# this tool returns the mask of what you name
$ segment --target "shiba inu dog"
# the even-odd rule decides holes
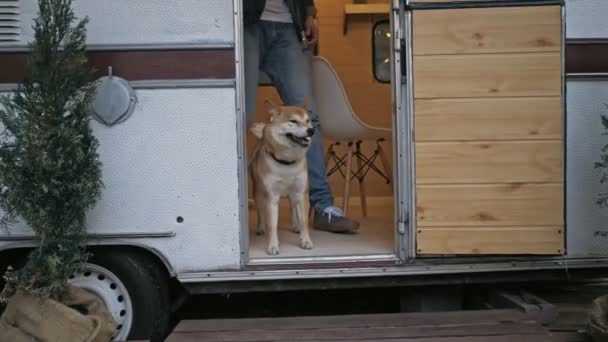
[[[308,214],[309,210],[307,165],[306,154],[312,142],[312,137],[315,131],[310,117],[307,111],[308,100],[301,106],[278,106],[269,101],[265,101],[270,108],[270,118],[267,123],[254,123],[250,130],[258,140],[257,147],[250,162],[250,171],[252,179],[252,188],[258,213],[258,224],[257,233],[261,235],[267,232],[267,254],[274,255],[279,254],[279,244],[277,231],[279,211],[279,201],[281,197],[288,197],[291,210],[292,229],[300,234],[300,247],[306,249],[313,249],[309,231]]]

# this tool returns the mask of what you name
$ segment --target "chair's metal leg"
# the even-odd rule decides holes
[[[366,195],[364,180],[364,177],[362,176],[357,175],[358,177],[360,193],[360,197],[362,213],[362,216],[365,217],[367,216]],[[363,168],[362,161],[359,155],[361,155],[361,140],[356,143],[357,164],[358,170],[362,170]]]
[[[352,142],[348,142],[347,147],[348,148],[346,164],[345,181],[343,199],[343,209],[345,216],[348,210],[348,205],[350,193],[350,186],[352,165],[352,161],[353,149]]]
[[[337,171],[344,177],[344,173],[341,168],[346,165],[344,160],[346,157],[346,152],[343,156],[338,156],[333,148],[333,145],[340,146],[339,142],[334,143],[336,144],[332,144],[328,150],[325,161],[326,163],[326,171],[328,179],[332,175]],[[329,169],[329,165],[332,160],[335,164]]]
[[[325,156],[325,166],[327,171],[329,168],[329,162],[332,155],[334,151],[333,152],[333,148],[334,144],[332,142],[328,148],[328,149]]]
[[[377,148],[379,152],[380,159],[387,177],[392,184],[393,179],[392,168],[391,168],[384,150],[381,144],[380,145],[381,140],[379,140],[375,143],[377,143]],[[393,187],[391,187],[391,192],[393,191]]]

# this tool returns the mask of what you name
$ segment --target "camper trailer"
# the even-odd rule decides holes
[[[311,229],[314,249],[300,249],[297,236],[289,230],[290,215],[287,203],[280,202],[280,254],[271,256],[265,252],[265,237],[255,235],[256,213],[247,170],[255,141],[246,126],[242,0],[118,1],[76,0],[76,13],[88,16],[88,62],[95,67],[98,89],[91,114],[103,167],[104,196],[87,218],[93,257],[83,272],[70,280],[102,297],[119,324],[116,340],[151,336],[167,326],[169,306],[182,288],[191,293],[380,285],[436,284],[533,279],[558,279],[603,272],[608,264],[608,212],[596,205],[596,195],[602,191],[599,172],[593,168],[605,143],[601,121],[608,102],[608,3],[604,0],[316,0],[320,42],[310,58],[318,114],[325,145],[326,169],[337,206],[361,223],[357,234],[337,234]],[[27,74],[25,60],[37,10],[36,0],[0,0],[0,92],[11,92]],[[16,224],[0,237],[1,263],[17,265],[32,245],[32,233],[25,224]],[[264,100],[282,103],[269,77],[259,80],[255,121],[268,120]]]

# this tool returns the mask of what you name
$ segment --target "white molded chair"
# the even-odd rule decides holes
[[[349,191],[351,176],[357,178],[359,182],[361,203],[363,216],[367,215],[364,178],[370,170],[375,171],[389,183],[392,181],[392,169],[389,164],[387,157],[381,145],[382,141],[391,140],[392,134],[392,129],[370,126],[363,122],[353,110],[343,85],[333,67],[325,58],[318,56],[312,56],[312,84],[321,131],[324,137],[335,142],[330,145],[325,157],[328,177],[337,170],[345,177],[343,210],[346,214],[348,209]],[[377,147],[371,156],[364,155],[361,151],[361,143],[374,141]],[[347,153],[341,156],[337,155],[334,149],[334,145],[340,145],[342,142],[347,146]],[[380,171],[374,164],[378,156],[385,172]],[[353,171],[352,160],[354,155],[357,162],[357,168]],[[335,165],[330,168],[328,162],[333,161]]]

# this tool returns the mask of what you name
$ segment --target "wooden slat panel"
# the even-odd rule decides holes
[[[462,185],[423,185],[417,186],[417,223],[418,227],[437,226],[450,226],[454,227],[471,226],[563,226],[563,184],[514,184]]]
[[[483,183],[535,182],[562,182],[562,145],[560,141],[495,141],[493,142],[429,142],[416,144],[416,180],[418,184]]]
[[[486,97],[525,96],[561,96],[561,65],[560,54],[556,52],[547,53],[501,54],[426,56],[414,56],[414,89],[416,98]]]
[[[553,51],[560,51],[561,45],[561,17],[560,6],[542,6],[540,7],[493,8],[416,11],[413,19],[414,46],[413,51],[415,55],[440,54],[482,53],[530,52]]]
[[[560,97],[552,97],[548,98],[493,98],[471,99],[420,99],[415,101],[415,121],[416,141],[477,140],[528,139],[562,139],[563,130],[562,125],[562,103]]]
[[[420,254],[560,254],[563,249],[563,140],[561,88],[561,15],[559,6],[538,7],[486,8],[414,11],[414,74],[417,204],[418,244]],[[440,0],[421,0],[416,2],[448,2]]]
[[[457,1],[461,2],[476,1],[480,1],[478,0],[412,0],[411,3],[444,3]],[[497,2],[504,0],[493,0]],[[485,0],[488,1],[493,1],[491,0]]]
[[[450,254],[454,255],[461,254],[562,254],[564,237],[561,225],[553,227],[520,227],[476,228],[460,227],[438,228],[426,228],[418,230],[417,239],[418,254]]]

